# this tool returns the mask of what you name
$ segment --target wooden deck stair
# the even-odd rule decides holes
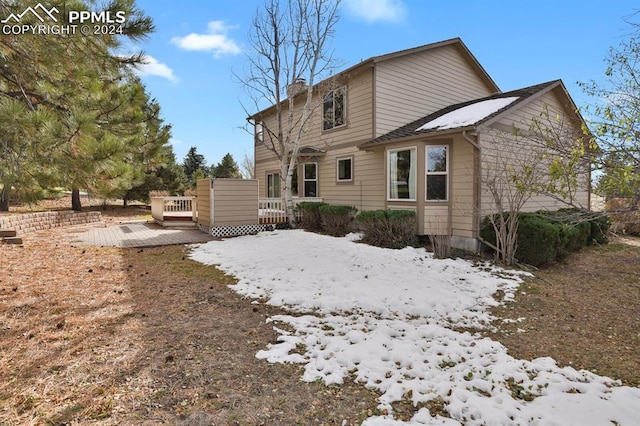
[[[22,238],[18,237],[17,238],[17,233],[15,230],[7,229],[1,229],[0,227],[0,243],[9,244],[14,244],[18,245],[23,244]]]

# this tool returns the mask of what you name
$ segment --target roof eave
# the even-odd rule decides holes
[[[369,58],[342,71],[334,75],[335,76],[328,77],[313,85],[313,91],[315,91],[319,86],[326,81],[331,78],[335,79],[347,74],[359,71],[368,67],[374,66],[374,58]],[[247,121],[255,120],[268,115],[276,108],[276,103],[247,117]],[[280,104],[284,106],[288,103],[289,99],[287,98],[281,101]],[[296,97],[304,94],[307,91],[301,91]]]
[[[469,126],[440,130],[429,132],[420,132],[413,135],[390,139],[382,141],[374,142],[369,141],[359,145],[358,148],[365,151],[372,150],[393,144],[409,142],[417,140],[423,140],[434,139],[451,135],[467,131],[476,131],[476,125],[469,125]]]

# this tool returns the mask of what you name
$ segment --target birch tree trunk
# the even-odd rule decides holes
[[[285,3],[274,0],[267,0],[263,9],[258,11],[253,21],[253,30],[248,39],[252,49],[249,55],[249,70],[245,77],[240,78],[254,103],[253,109],[265,111],[265,101],[275,106],[275,118],[266,123],[267,116],[257,113],[252,116],[253,124],[262,126],[264,146],[280,161],[281,186],[289,224],[296,227],[292,187],[293,175],[298,163],[298,156],[309,121],[322,101],[322,94],[314,90],[314,84],[330,71],[333,61],[328,45],[338,19],[339,0],[290,0]],[[314,93],[321,98],[314,103]],[[295,87],[301,90],[288,90]]]

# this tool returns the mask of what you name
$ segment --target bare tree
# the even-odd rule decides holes
[[[489,130],[490,141],[483,149],[483,169],[480,175],[480,184],[490,198],[480,209],[486,214],[496,236],[495,244],[496,260],[509,265],[516,263],[516,257],[519,216],[532,197],[540,195],[553,199],[561,205],[587,211],[588,206],[583,203],[579,193],[589,178],[590,162],[589,135],[584,133],[584,129],[577,127],[564,116],[552,114],[545,108],[544,112],[530,122],[528,128],[518,128],[504,129],[494,128]]]
[[[609,200],[624,201],[625,210],[637,211],[640,207],[640,10],[635,10],[625,20],[630,26],[618,46],[611,47],[605,59],[606,68],[604,80],[579,83],[592,100],[585,110],[590,119],[590,125],[593,129],[599,149],[596,165],[600,171],[597,187],[598,191]]]
[[[244,179],[256,179],[255,172],[255,166],[254,157],[250,155],[245,152],[243,155],[240,165],[240,170],[242,174]]]
[[[333,65],[333,57],[328,44],[334,33],[334,28],[339,18],[337,13],[340,0],[291,0],[284,2],[276,0],[267,0],[263,9],[256,12],[249,38],[250,51],[247,75],[241,79],[254,102],[257,111],[266,102],[275,107],[275,119],[268,120],[264,117],[257,116],[254,124],[262,127],[263,143],[280,161],[280,174],[288,218],[291,225],[296,226],[293,205],[292,179],[304,133],[315,108],[313,96],[315,83],[325,77]]]

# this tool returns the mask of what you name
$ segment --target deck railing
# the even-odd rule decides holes
[[[189,196],[166,196],[162,197],[151,197],[151,208],[152,216],[156,221],[177,220],[187,218],[191,218],[192,221],[196,221],[197,215],[195,197]]]
[[[286,212],[285,203],[284,199],[278,198],[259,198],[259,218],[260,224],[273,224],[288,223],[288,218]],[[323,198],[301,198],[295,197],[293,201],[294,203],[294,207],[301,202],[305,201],[316,202],[322,202]],[[301,214],[297,212],[296,220],[301,220]]]

